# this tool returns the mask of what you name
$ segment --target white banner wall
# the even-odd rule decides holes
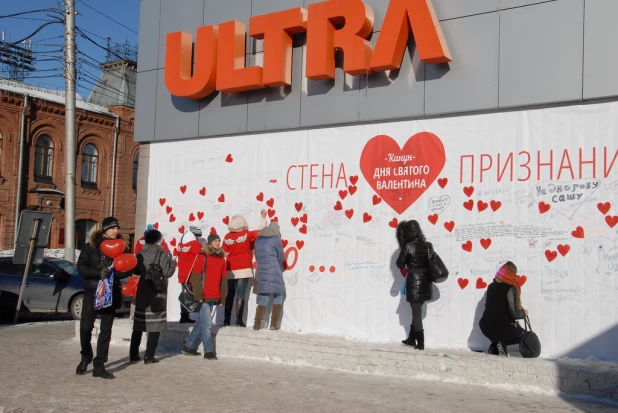
[[[592,357],[618,361],[618,241],[618,174],[617,149],[618,103],[610,103],[481,115],[159,143],[151,144],[148,210],[149,223],[156,223],[172,249],[189,225],[202,226],[205,238],[214,228],[222,237],[227,231],[226,221],[234,214],[243,214],[255,229],[262,208],[281,225],[289,269],[284,275],[287,289],[282,327],[293,331],[332,334],[375,340],[402,340],[411,321],[410,307],[399,292],[405,279],[393,263],[398,253],[394,227],[399,220],[416,219],[452,273],[447,281],[435,285],[433,301],[425,305],[424,321],[427,346],[486,349],[489,344],[477,326],[483,311],[486,287],[505,260],[515,261],[522,285],[522,301],[543,344],[543,357]],[[168,305],[170,320],[178,320],[178,283],[171,283]],[[251,294],[249,322],[253,320],[255,296]]]

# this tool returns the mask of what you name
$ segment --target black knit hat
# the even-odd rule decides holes
[[[102,229],[104,232],[112,228],[121,228],[117,219],[113,217],[108,217],[103,220],[102,225]]]
[[[162,233],[154,228],[147,231],[144,236],[144,242],[149,245],[156,244],[162,239]]]
[[[220,240],[221,239],[219,235],[217,234],[210,234],[207,238],[207,243],[210,244],[214,241],[216,240]]]

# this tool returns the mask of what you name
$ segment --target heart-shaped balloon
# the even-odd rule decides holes
[[[128,272],[132,270],[137,264],[137,258],[132,254],[122,254],[114,259],[113,265],[116,270],[120,272]]]
[[[139,277],[137,276],[132,276],[122,287],[122,295],[126,296],[127,297],[131,297],[135,295],[137,290],[137,286],[139,281]]]
[[[124,241],[120,239],[113,240],[106,240],[101,243],[100,248],[103,254],[109,257],[114,259],[122,254],[126,250],[126,245]]]

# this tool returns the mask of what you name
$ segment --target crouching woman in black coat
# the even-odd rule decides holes
[[[521,287],[516,274],[518,269],[512,262],[508,261],[499,269],[493,282],[488,286],[486,300],[485,310],[479,324],[481,331],[492,342],[487,353],[504,357],[508,357],[507,346],[517,344],[522,340],[525,330],[514,321],[524,319],[528,313],[521,305]]]
[[[423,303],[431,300],[433,295],[433,284],[428,272],[429,256],[434,252],[431,243],[427,242],[417,221],[402,221],[397,227],[396,234],[401,251],[395,265],[400,269],[407,268],[407,275],[405,280],[406,290],[406,299],[410,304],[412,312],[412,325],[407,339],[402,341],[403,344],[411,346],[419,350],[424,350],[424,332],[422,320],[422,307]]]

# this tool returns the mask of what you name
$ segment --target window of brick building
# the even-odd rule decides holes
[[[133,175],[132,184],[133,190],[137,188],[138,173],[139,161],[139,151],[135,156],[133,163]]]
[[[35,157],[35,180],[40,181],[51,181],[52,179],[53,156],[54,148],[53,142],[48,136],[42,135],[36,140]]]
[[[91,144],[89,144],[84,147],[82,154],[82,169],[81,176],[82,184],[96,185],[97,181],[98,161],[98,152],[95,146]]]

